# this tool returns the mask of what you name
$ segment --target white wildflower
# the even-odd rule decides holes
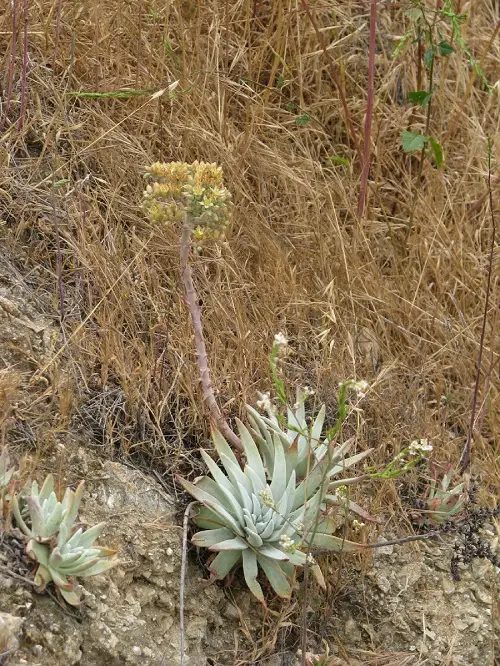
[[[307,556],[307,564],[311,565],[315,565],[316,563],[316,561],[314,557],[309,553]]]
[[[296,549],[296,545],[292,539],[288,536],[286,535],[282,535],[279,541],[279,545],[282,547],[285,552],[289,553],[293,553]]]
[[[365,525],[366,524],[362,522],[357,520],[358,519],[354,519],[352,522],[351,526],[352,528],[355,532],[359,532]]]
[[[429,442],[427,438],[423,438],[412,441],[408,450],[409,454],[413,456],[424,455],[429,452],[433,450],[432,446]]]
[[[308,399],[307,398],[312,396],[315,395],[315,390],[308,386],[304,386],[302,390],[304,397],[304,399]]]
[[[357,394],[360,399],[363,399],[366,395],[366,391],[368,390],[369,386],[368,382],[364,380],[358,380],[360,381],[356,381],[352,382],[351,387]]]
[[[285,335],[281,332],[278,332],[274,337],[275,344],[279,347],[287,347],[288,345],[288,341]]]
[[[256,404],[258,408],[269,413],[275,413],[275,408],[271,400],[269,392],[263,393],[259,393],[260,400],[257,401]]]
[[[342,500],[346,500],[348,497],[348,490],[347,486],[343,484],[343,485],[338,486],[335,493],[338,498]]]
[[[274,349],[276,350],[276,354],[279,359],[284,357],[288,354],[289,350],[288,344],[288,340],[285,335],[281,331],[274,336]]]

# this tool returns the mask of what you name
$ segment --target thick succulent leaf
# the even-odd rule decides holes
[[[87,568],[84,572],[77,574],[81,577],[88,577],[101,574],[109,570],[114,567],[119,563],[119,559],[101,559],[92,566],[93,567]]]
[[[265,604],[264,596],[260,585],[257,581],[258,570],[257,557],[253,550],[248,549],[242,553],[244,578],[247,585],[250,590],[258,600]]]
[[[442,499],[446,499],[446,498],[455,496],[458,498],[464,487],[464,483],[461,483],[451,490],[442,491],[439,488],[436,492],[435,497]]]
[[[283,560],[285,561],[290,559],[289,555],[281,550],[269,544],[264,544],[258,549],[258,553],[262,555],[270,558],[274,560]]]
[[[304,505],[309,498],[313,496],[313,495],[320,486],[325,476],[328,472],[330,465],[329,457],[327,453],[321,461],[316,464],[304,480],[299,485],[296,490],[294,502],[292,510]],[[336,444],[332,442],[329,446],[332,452]]]
[[[62,522],[70,532],[75,521],[76,520],[85,484],[85,482],[81,480],[75,492],[68,488],[63,503],[66,507],[64,517]]]
[[[64,590],[69,591],[74,587],[68,580],[65,574],[62,573],[56,569],[49,567],[51,575],[55,585],[60,589],[60,591]]]
[[[294,564],[290,561],[276,561],[280,568],[290,581],[293,581],[296,573],[296,568]]]
[[[80,529],[70,538],[68,542],[68,546],[72,547],[77,546],[85,548],[90,548],[94,544],[95,540],[99,537],[103,530],[105,526],[104,521],[88,529],[84,532]]]
[[[237,466],[239,467],[239,465],[235,455],[233,451],[225,439],[219,431],[213,428],[211,429],[212,440],[220,458],[224,455],[229,459]]]
[[[249,431],[239,419],[236,419],[240,437],[245,453],[247,463],[257,475],[260,480],[261,484],[266,485],[266,475],[264,466],[258,448]]]
[[[453,472],[453,468],[451,464],[450,463],[447,467],[445,474],[443,476],[441,483],[441,489],[442,491],[446,491],[449,487],[452,478]]]
[[[231,515],[212,495],[179,476],[176,476],[177,479],[188,493],[189,493],[196,499],[213,511],[221,518],[225,526],[231,528],[238,536],[244,536],[244,533],[241,527],[238,523]]]
[[[303,518],[303,522],[305,527],[308,531],[312,528],[315,523],[318,512],[323,508],[323,499],[321,495],[321,489],[318,489],[314,496],[309,499],[306,504],[304,513]]]
[[[232,538],[234,537],[234,533],[230,529],[223,527],[225,528],[212,529],[201,531],[192,536],[191,542],[198,547],[203,547],[207,548],[213,545]]]
[[[265,490],[267,487],[267,483],[263,482],[257,473],[247,464],[245,468],[244,472],[250,480],[252,484],[253,490],[254,493],[258,494],[260,490]]]
[[[353,501],[349,501],[348,504],[349,510],[358,515],[368,522],[378,523],[382,523],[382,520],[375,517],[370,514],[363,508]]]
[[[313,449],[316,448],[320,441],[322,431],[325,418],[326,409],[324,403],[320,409],[317,415],[313,425],[311,429],[311,441]]]
[[[225,488],[235,496],[237,496],[236,489],[217,464],[205,451],[201,450],[201,455],[211,474],[216,483]]]
[[[56,547],[50,553],[48,562],[50,566],[57,569],[62,563],[63,559],[60,552],[58,547]],[[75,560],[82,555],[77,552]]]
[[[81,597],[74,589],[68,590],[60,589],[61,594],[67,603],[71,605],[76,607],[80,605],[81,601]]]
[[[310,568],[317,582],[320,586],[322,589],[326,589],[326,585],[322,570],[318,564],[313,564]]]
[[[246,531],[246,539],[250,545],[254,547],[255,548],[259,548],[263,545],[263,541],[261,537],[253,530],[248,527],[247,527],[245,531]]]
[[[357,476],[359,477],[355,477],[340,479],[335,480],[337,481],[328,481],[328,491],[333,492],[337,487],[345,486],[354,485],[367,477],[361,476]]]
[[[260,537],[262,538],[263,542],[265,542],[270,539],[271,536],[275,530],[275,526],[274,521],[272,518],[267,524],[265,528],[260,533]]]
[[[224,454],[220,455],[221,462],[225,469],[230,480],[237,490],[241,492],[244,489],[248,494],[252,494],[253,488],[251,482],[243,472],[238,464],[234,462]],[[243,494],[242,497],[242,502],[243,501]]]
[[[298,435],[293,441],[285,453],[287,478],[289,478],[293,470],[297,477],[298,455]]]
[[[374,449],[369,449],[366,451],[364,451],[343,460],[331,468],[329,475],[331,477],[335,476],[345,470],[361,461],[369,455]]]
[[[258,444],[263,458],[265,468],[271,476],[272,475],[274,464],[274,446],[271,435],[265,424],[262,420],[260,414],[255,409],[248,405],[247,406],[248,418],[253,430],[253,437]]]
[[[196,486],[204,490],[217,499],[217,500],[240,524],[243,520],[243,515],[242,508],[237,498],[234,496],[222,486],[209,477],[200,477],[196,482]]]
[[[29,496],[26,500],[29,510],[31,522],[31,531],[34,536],[42,538],[45,537],[45,522],[41,506],[39,500],[36,496]]]
[[[13,494],[11,501],[11,506],[12,510],[16,523],[19,528],[25,535],[29,537],[33,536],[31,529],[27,525],[24,520],[21,514],[18,498],[16,494]]]
[[[298,566],[302,566],[305,564],[307,557],[307,553],[303,552],[297,549],[294,553],[290,553],[289,556],[289,561],[294,564],[292,565]]]
[[[293,433],[290,437],[281,429],[278,422],[276,418],[272,419],[257,413],[259,424],[263,430],[263,434],[266,432],[273,434],[271,435],[277,434],[285,449],[287,449],[297,433]]]
[[[328,534],[317,533],[314,537],[313,544],[315,548],[325,549],[338,552],[357,552],[362,550],[367,547],[365,544],[361,544],[344,539],[340,537],[336,537]]]
[[[38,484],[35,482],[33,482],[32,489],[32,495],[38,495],[40,502],[42,502],[50,496],[54,489],[54,476],[50,473],[46,478],[39,493],[38,490]]]
[[[271,491],[274,499],[279,502],[279,501],[285,492],[287,487],[287,470],[284,450],[282,444],[277,435],[274,435],[274,471],[270,486]]]
[[[49,569],[43,565],[39,565],[34,578],[34,584],[38,587],[44,587],[52,581],[52,576]]]
[[[282,519],[288,519],[292,509],[294,503],[295,497],[296,477],[295,472],[296,471],[292,470],[288,483],[286,490],[278,504],[278,512]]]
[[[210,509],[204,506],[197,506],[195,510],[196,512],[194,517],[194,521],[197,526],[209,530],[216,529],[225,526],[221,518],[214,512]]]
[[[249,546],[247,541],[240,537],[233,537],[233,538],[217,543],[213,545],[208,548],[212,551],[243,550],[247,549]]]
[[[78,551],[74,552],[70,552],[62,554],[58,548],[54,548],[49,558],[49,563],[51,567],[58,568],[68,568],[78,564],[85,560],[85,552]]]
[[[52,536],[57,530],[60,526],[63,512],[63,508],[62,504],[57,502],[53,510],[49,516],[45,519],[44,534],[45,537]]]
[[[49,547],[43,544],[41,544],[32,539],[28,543],[26,547],[26,551],[27,555],[44,567],[48,567],[49,551]]]
[[[237,565],[241,560],[242,554],[248,551],[238,551],[234,550],[232,551],[220,551],[210,565],[209,570],[217,580],[221,580],[227,576],[236,564]]]
[[[271,585],[278,596],[288,598],[291,593],[291,587],[288,579],[283,570],[279,565],[280,563],[259,554],[257,554],[257,559],[259,564],[262,568]]]
[[[90,557],[88,558],[84,558],[76,563],[67,567],[61,565],[58,569],[58,571],[63,572],[67,575],[74,576],[80,576],[89,575],[85,573],[100,561],[98,557]]]

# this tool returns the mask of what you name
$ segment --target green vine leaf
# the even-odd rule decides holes
[[[403,152],[410,153],[422,150],[425,146],[428,140],[425,136],[418,132],[413,132],[405,130],[401,132],[401,137]]]
[[[430,146],[431,152],[434,158],[437,167],[440,168],[443,166],[444,160],[443,146],[437,140],[430,136],[428,140]]]
[[[413,91],[408,94],[409,101],[413,104],[417,104],[422,107],[428,103],[432,97],[434,90],[428,91],[422,90],[424,91]]]

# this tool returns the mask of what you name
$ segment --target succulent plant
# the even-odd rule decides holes
[[[268,434],[262,458],[252,433],[238,420],[238,428],[246,459],[243,469],[225,439],[216,430],[211,434],[225,473],[206,452],[202,451],[202,456],[212,476],[202,476],[193,483],[179,477],[180,484],[202,505],[197,511],[195,523],[204,529],[193,536],[192,543],[218,553],[209,567],[214,579],[222,579],[235,567],[242,564],[244,577],[249,589],[263,603],[264,595],[257,579],[259,567],[263,570],[273,588],[278,595],[286,597],[291,594],[291,583],[296,567],[306,563],[310,547],[335,551],[358,551],[364,546],[333,535],[337,522],[326,514],[324,476],[340,462],[346,448],[329,444],[325,453],[311,468],[303,480],[297,484],[296,463],[298,456],[298,441],[291,444],[286,450],[278,433]]]
[[[28,540],[26,548],[26,552],[38,565],[34,583],[43,589],[52,580],[65,600],[72,605],[78,605],[80,598],[79,588],[73,576],[86,577],[99,574],[116,565],[117,561],[114,557],[116,551],[106,548],[93,546],[95,541],[104,528],[104,522],[84,531],[80,528],[75,531],[74,524],[76,520],[85,482],[81,481],[76,490],[67,488],[62,501],[58,501],[54,488],[54,475],[48,475],[40,489],[36,481],[32,483],[30,492],[26,495],[12,495],[12,511],[17,525]]]
[[[29,519],[27,523],[22,514],[18,495],[14,495],[12,499],[12,510],[18,526],[24,535],[41,543],[48,542],[60,530],[65,528],[70,530],[76,518],[83,491],[84,482],[81,482],[75,492],[67,487],[62,503],[58,501],[54,488],[54,476],[49,473],[40,490],[37,482],[33,481],[31,488],[25,499],[29,513]]]
[[[328,492],[324,498],[330,503],[337,505],[347,505],[349,509],[369,521],[376,522],[376,520],[355,503],[337,493],[339,488],[358,482],[362,477],[338,480],[333,480],[337,475],[360,462],[370,454],[371,449],[346,458],[345,456],[353,444],[354,440],[349,440],[336,449],[335,455],[330,455],[330,443],[322,435],[325,418],[325,404],[321,407],[311,426],[306,422],[305,401],[309,392],[297,389],[297,401],[293,409],[287,405],[287,416],[285,430],[281,426],[278,418],[269,408],[266,417],[247,404],[248,419],[252,427],[252,433],[258,444],[268,470],[273,470],[274,449],[273,438],[277,434],[284,448],[287,467],[295,470],[297,479],[303,479],[320,462],[327,466]]]
[[[34,583],[43,589],[49,582],[53,581],[66,601],[75,606],[79,604],[81,596],[73,577],[86,577],[96,575],[104,572],[116,565],[117,561],[113,558],[117,551],[106,548],[93,546],[95,541],[105,527],[103,522],[85,531],[80,528],[68,539],[69,534],[67,529],[62,527],[58,534],[56,546],[41,543],[33,539],[29,541],[26,550],[28,555],[38,563],[38,567]]]
[[[417,521],[421,524],[440,524],[455,519],[459,516],[463,509],[466,497],[464,489],[464,483],[461,483],[449,490],[453,474],[453,467],[450,463],[439,482],[437,467],[431,463],[430,466],[431,482],[427,489],[425,496],[417,501],[418,514],[416,516]]]

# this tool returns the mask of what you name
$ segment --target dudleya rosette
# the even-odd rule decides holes
[[[62,501],[59,501],[54,489],[55,483],[53,475],[49,474],[40,489],[35,480],[28,493],[14,494],[12,498],[12,512],[18,527],[27,539],[26,552],[38,564],[34,583],[42,589],[52,580],[64,599],[69,603],[76,606],[80,601],[81,591],[74,577],[86,577],[103,573],[117,564],[115,557],[116,551],[108,548],[95,546],[94,542],[104,529],[104,523],[96,525],[84,531],[81,527],[76,530],[75,525],[85,483],[81,481],[76,490],[67,488]]]
[[[286,450],[278,433],[269,434],[265,445],[272,448],[272,456],[268,449],[265,457],[261,456],[256,441],[248,429],[238,420],[238,428],[246,459],[243,469],[226,441],[216,430],[211,435],[224,472],[206,452],[202,451],[202,456],[211,474],[197,479],[192,483],[179,477],[180,484],[203,505],[197,509],[195,523],[204,530],[194,535],[192,541],[196,545],[218,553],[209,566],[214,578],[223,579],[235,567],[242,565],[245,580],[250,590],[263,603],[264,595],[257,578],[260,566],[277,595],[289,597],[296,567],[305,564],[310,547],[333,551],[356,551],[364,546],[332,535],[337,526],[336,520],[326,514],[325,494],[328,486],[323,481],[334,460],[339,463],[343,454],[341,448],[329,443],[325,455],[311,467],[303,481],[297,481],[298,442],[294,441]],[[313,567],[318,566],[309,558]]]
[[[267,469],[273,470],[274,448],[273,439],[276,434],[279,438],[285,451],[286,466],[295,470],[297,479],[304,479],[316,464],[322,462],[327,468],[327,491],[325,501],[337,505],[347,505],[350,510],[372,522],[377,521],[355,503],[342,496],[338,489],[345,490],[345,486],[351,485],[360,481],[362,477],[335,479],[341,473],[359,463],[371,453],[371,449],[346,458],[355,441],[350,439],[334,449],[334,455],[330,454],[330,445],[327,438],[323,437],[326,408],[322,405],[317,415],[312,421],[312,425],[308,425],[306,414],[305,403],[311,392],[299,387],[294,407],[287,406],[286,422],[283,427],[268,401],[261,401],[267,413],[266,417],[247,404],[248,419],[252,427],[252,435],[259,446]]]
[[[431,462],[430,467],[431,482],[427,489],[424,498],[418,501],[418,513],[414,516],[419,524],[442,524],[442,523],[455,520],[462,514],[467,496],[464,483],[462,482],[451,488],[450,487],[454,471],[453,466],[449,463],[440,481],[436,466]]]

